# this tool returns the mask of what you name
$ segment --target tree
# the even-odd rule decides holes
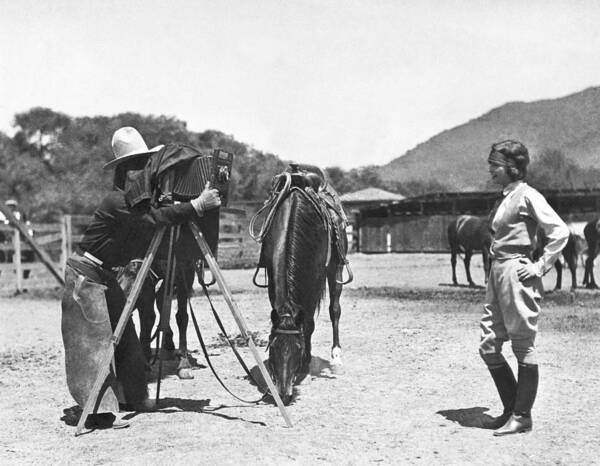
[[[66,115],[47,108],[39,107],[35,107],[26,112],[16,114],[14,118],[14,124],[19,129],[15,135],[14,140],[22,152],[28,152],[33,156],[37,156],[48,163],[52,163],[52,154],[50,150],[51,146],[56,143],[61,132],[69,126],[71,122],[71,118]]]
[[[573,162],[569,161],[561,150],[555,149],[546,149],[541,152],[539,156],[530,166],[527,173],[526,180],[529,184],[537,189],[567,189],[590,188],[598,187],[600,180],[600,170],[592,168],[583,169]]]

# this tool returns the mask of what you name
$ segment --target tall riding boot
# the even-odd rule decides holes
[[[537,392],[539,378],[538,365],[519,363],[517,393],[513,413],[508,420],[505,425],[494,432],[494,436],[500,436],[530,431],[532,428],[532,423],[531,410],[535,400]]]
[[[514,407],[517,390],[517,381],[516,381],[512,370],[506,361],[501,367],[488,368],[494,381],[504,408],[503,414],[488,421],[484,421],[483,427],[489,429],[497,429],[503,426],[510,417]]]

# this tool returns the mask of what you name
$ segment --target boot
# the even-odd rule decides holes
[[[501,436],[530,431],[532,428],[532,423],[531,410],[535,400],[537,392],[539,378],[538,365],[525,364],[519,363],[517,391],[513,413],[504,426],[494,432],[494,436]]]
[[[503,426],[510,417],[513,410],[517,391],[517,383],[511,368],[505,360],[505,364],[499,367],[489,368],[490,373],[494,381],[504,408],[502,415],[483,422],[483,427],[489,429],[497,429]]]

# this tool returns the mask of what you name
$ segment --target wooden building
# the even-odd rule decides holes
[[[377,188],[371,187],[339,196],[350,224],[347,228],[347,234],[349,251],[358,251],[360,242],[359,237],[358,221],[362,209],[384,207],[394,202],[404,200],[404,196]]]
[[[368,253],[397,252],[444,252],[449,250],[446,231],[450,221],[459,215],[466,214],[487,217],[500,196],[499,192],[449,192],[447,193],[435,193],[391,202],[384,205],[363,207],[357,219],[359,244],[358,251]],[[542,192],[550,204],[566,222],[583,221],[590,221],[600,214],[600,189],[588,190],[546,190]]]

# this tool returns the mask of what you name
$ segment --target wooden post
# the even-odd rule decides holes
[[[48,269],[61,285],[64,286],[64,278],[52,260],[46,252],[37,245],[23,224],[17,220],[11,210],[6,207],[0,202],[0,210],[14,227],[20,232],[23,237],[29,244]]]
[[[14,252],[13,257],[13,263],[16,275],[16,292],[20,294],[23,290],[23,274],[21,260],[21,244],[19,231],[16,227],[13,231],[13,248]]]
[[[71,255],[72,251],[72,219],[71,215],[64,215],[62,219],[61,226],[61,265],[63,273],[66,268],[66,264],[67,260]]]

